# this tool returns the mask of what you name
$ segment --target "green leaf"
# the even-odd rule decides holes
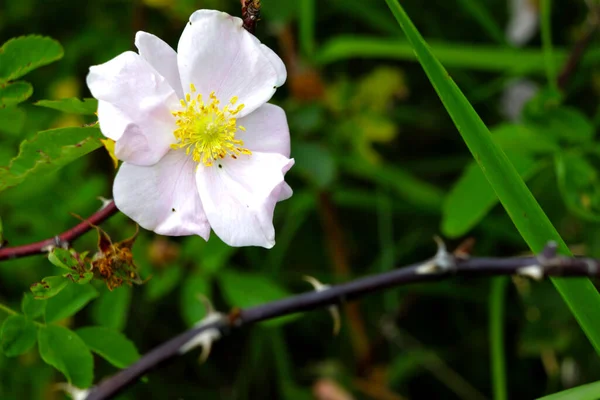
[[[111,291],[107,289],[102,293],[99,299],[94,302],[92,310],[92,318],[96,324],[100,325],[120,331],[124,329],[126,325],[129,308],[131,300],[132,290],[130,286],[122,286]]]
[[[260,274],[227,270],[221,272],[218,277],[220,286],[223,292],[224,297],[231,306],[236,307],[245,308],[262,304],[272,301],[282,299],[289,296],[289,292],[272,280]],[[298,317],[294,315],[275,319],[264,322],[265,325],[276,326],[290,321]]]
[[[30,287],[30,289],[36,299],[48,299],[55,296],[67,286],[70,282],[68,279],[61,276],[50,276],[50,277],[43,278],[41,282],[32,284]]]
[[[600,392],[600,381],[575,387],[564,391],[563,391],[539,398],[537,400],[597,400]]]
[[[600,181],[597,170],[586,158],[578,154],[566,153],[564,154],[558,154],[555,158],[555,163],[558,186],[563,200],[570,211],[581,218],[588,221],[595,222],[600,222]]]
[[[574,108],[561,106],[563,107],[551,107],[536,119],[530,118],[537,126],[539,131],[543,132],[557,140],[561,140],[567,143],[582,144],[592,141],[594,134],[594,127],[590,120],[580,111]]]
[[[140,356],[133,342],[121,333],[113,329],[97,326],[85,327],[77,330],[76,333],[85,343],[89,349],[96,353],[113,365],[119,368],[124,368],[132,364],[140,358]]]
[[[70,272],[76,271],[79,266],[79,263],[77,259],[69,250],[57,247],[56,246],[48,255],[48,260],[54,265],[61,268],[65,269]]]
[[[169,265],[160,273],[154,275],[146,285],[146,296],[150,301],[155,301],[163,297],[171,292],[176,287],[182,276],[182,270],[180,266],[174,265]]]
[[[46,300],[35,299],[32,294],[25,293],[23,297],[21,306],[22,310],[26,317],[32,319],[36,319],[44,316],[46,308],[47,302]]]
[[[510,124],[506,123],[491,129],[494,141],[498,145],[506,152],[508,151],[534,155],[537,154],[543,154],[554,153],[560,150],[560,146],[554,136],[548,135],[546,130],[542,129],[535,125],[517,124]]]
[[[478,164],[474,162],[467,167],[445,199],[442,216],[442,233],[449,237],[458,237],[464,235],[481,221],[492,209],[498,202],[498,197]],[[514,153],[510,158],[516,170],[525,181],[531,178],[540,168],[543,164],[526,155]]]
[[[75,98],[65,98],[67,99],[55,100],[41,100],[33,104],[34,105],[53,109],[67,113],[86,115],[93,115],[96,113],[98,106],[98,101],[93,98],[86,98],[82,100]]]
[[[0,83],[0,108],[15,105],[24,101],[30,97],[33,93],[33,88],[31,84],[27,82],[23,81],[18,81],[11,83]]]
[[[48,300],[46,308],[46,322],[49,323],[63,319],[73,315],[85,306],[89,302],[98,296],[97,290],[92,285],[76,285],[73,284],[69,285],[57,295]]]
[[[0,108],[0,132],[4,132],[13,136],[16,136],[20,134],[24,126],[26,117],[26,113],[21,108],[14,106],[10,106],[12,107]]]
[[[474,157],[479,164],[513,222],[533,252],[539,253],[550,240],[558,242],[560,254],[571,255],[570,251],[504,153],[496,146],[488,129],[443,67],[433,54],[397,0],[385,0],[405,33],[427,75]],[[552,279],[553,282],[593,345],[600,354],[600,295],[589,279]]]
[[[14,315],[7,318],[2,325],[0,342],[0,346],[4,354],[9,357],[17,356],[26,352],[31,348],[32,348],[36,341],[36,327],[33,322],[20,315]]]
[[[180,301],[182,316],[188,326],[192,326],[204,318],[206,314],[206,310],[203,303],[199,299],[198,295],[202,295],[211,300],[211,294],[212,294],[210,278],[203,275],[193,275],[186,278],[182,287]]]
[[[47,363],[62,372],[70,383],[80,388],[87,388],[91,386],[93,381],[93,356],[83,340],[74,332],[64,327],[55,325],[48,325],[38,330],[38,341],[40,356]]]
[[[39,132],[33,139],[25,141],[21,144],[19,155],[12,159],[8,167],[0,167],[0,191],[16,185],[29,178],[54,171],[102,146],[99,140],[102,136],[97,126],[90,127],[79,127],[61,128]]]
[[[39,67],[43,66],[60,59],[64,54],[63,49],[59,42],[51,38],[34,35],[29,35],[12,39],[4,43],[0,50],[0,83],[16,79]]]

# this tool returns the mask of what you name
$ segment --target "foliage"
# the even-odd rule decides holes
[[[294,196],[278,205],[274,216],[278,243],[272,250],[228,247],[213,235],[206,244],[200,237],[167,238],[144,231],[122,241],[137,228],[119,214],[73,243],[58,243],[42,256],[0,262],[0,398],[42,398],[52,385],[63,380],[84,389],[136,361],[141,354],[199,322],[207,314],[202,299],[209,298],[220,311],[253,306],[311,289],[301,278],[308,275],[330,284],[432,257],[432,236],[441,232],[452,247],[468,236],[476,238],[476,254],[510,256],[539,249],[549,238],[561,243],[561,251],[600,257],[600,147],[595,134],[600,121],[597,44],[593,42],[563,88],[559,76],[575,44],[585,35],[588,10],[584,2],[540,1],[540,31],[526,47],[508,45],[505,33],[507,0],[445,2],[332,0],[264,1],[256,35],[284,58],[289,80],[271,101],[286,109],[296,164],[288,174]],[[221,339],[203,366],[193,357],[183,357],[127,391],[124,398],[317,398],[323,388],[358,398],[536,398],[555,399],[596,398],[600,360],[592,350],[600,346],[600,310],[595,281],[567,280],[538,282],[515,280],[453,280],[390,290],[343,308],[341,335],[331,338],[331,322],[326,311],[277,319]],[[131,48],[132,32],[139,29],[154,33],[176,48],[178,34],[199,2],[146,0],[124,4],[106,1],[81,4],[70,0],[42,8],[27,0],[0,4],[0,37],[9,38],[0,49],[0,248],[34,242],[64,232],[101,207],[98,197],[112,197],[114,142],[104,141],[95,117],[97,103],[85,88],[86,69]],[[239,15],[239,1],[207,0],[201,5]],[[535,94],[517,101],[508,95],[526,79],[534,82]],[[517,108],[517,114],[507,113],[507,103]]]

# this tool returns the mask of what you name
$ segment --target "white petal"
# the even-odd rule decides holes
[[[138,31],[135,37],[135,45],[138,49],[140,55],[161,75],[165,77],[170,86],[173,88],[180,99],[184,98],[184,92],[182,89],[177,62],[177,52],[161,39],[154,35],[142,31]]]
[[[244,127],[247,131],[237,131],[236,138],[244,141],[244,147],[254,152],[255,151],[269,153],[279,153],[286,157],[290,157],[290,136],[288,124],[284,110],[278,106],[267,103],[245,117],[238,119],[238,124]]]
[[[226,243],[232,246],[261,246],[270,249],[275,243],[275,234],[272,220],[275,205],[279,199],[284,181],[284,175],[294,163],[294,159],[289,159],[279,154],[254,152],[251,156],[240,156],[235,160],[228,157],[210,167],[199,167],[196,176],[196,180],[202,203],[211,226],[215,233]]]
[[[240,105],[244,103],[245,107],[238,116],[243,117],[267,102],[275,92],[276,88],[286,79],[282,76],[283,64],[275,53],[263,49],[259,40],[243,28],[241,19],[232,17],[225,13],[209,10],[201,10],[193,13],[181,36],[178,47],[178,64],[183,87],[186,92],[192,82],[205,99],[213,90],[222,104],[228,103],[232,97],[238,96]]]
[[[287,71],[285,65],[280,57],[271,49],[267,46],[261,43],[260,47],[263,52],[269,59],[277,74],[277,80],[274,86],[280,87],[284,84],[287,78]]]
[[[109,104],[119,112],[121,127],[124,120],[130,121],[118,141],[126,139],[131,134],[135,138],[128,138],[127,142],[133,141],[139,141],[139,135],[143,136],[148,146],[138,146],[138,152],[120,152],[130,154],[129,158],[122,158],[123,161],[134,163],[138,165],[151,165],[158,161],[170,148],[170,144],[175,141],[173,132],[176,128],[175,119],[170,112],[180,106],[177,96],[166,80],[138,54],[131,52],[126,52],[101,65],[91,67],[87,79],[87,84],[94,97]],[[105,113],[99,113],[100,126],[110,126],[116,122],[104,119],[114,117],[114,113]],[[112,136],[119,135],[110,129],[106,134]]]
[[[114,198],[117,208],[144,228],[163,235],[180,236],[196,234],[208,240],[210,229],[197,189],[195,179],[196,163],[181,150],[168,152],[159,162],[151,166],[138,166],[127,163],[123,163],[115,179],[113,190]]]
[[[287,183],[283,182],[281,186],[280,193],[278,199],[278,201],[283,201],[288,199],[293,195],[293,191],[292,189]]]
[[[131,122],[122,112],[111,104],[105,101],[99,100],[97,112],[101,131],[107,137],[115,141],[121,138],[126,128]]]

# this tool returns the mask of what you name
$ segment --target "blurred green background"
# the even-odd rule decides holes
[[[476,238],[475,255],[512,256],[528,249],[477,167],[383,0],[263,0],[262,19],[255,34],[285,60],[289,80],[271,101],[286,109],[292,137],[292,156],[297,162],[287,176],[295,196],[279,204],[274,215],[278,244],[272,249],[226,247],[214,235],[207,244],[200,237],[170,238],[142,232],[133,251],[145,285],[107,290],[100,282],[76,315],[59,322],[71,328],[99,324],[123,331],[143,353],[195,324],[205,313],[195,294],[205,293],[219,310],[250,306],[312,289],[301,277],[311,275],[326,283],[340,282],[430,258],[436,249],[431,237],[441,233],[452,248],[468,237]],[[119,398],[126,399],[408,399],[439,398],[472,400],[492,398],[490,330],[504,330],[509,399],[529,399],[600,379],[600,360],[551,283],[499,278],[484,280],[451,279],[442,282],[409,286],[370,296],[343,308],[343,327],[338,337],[331,335],[333,323],[325,310],[265,323],[236,332],[216,343],[208,361],[200,366],[195,351],[150,374]],[[405,0],[402,5],[494,135],[574,253],[600,257],[600,184],[598,174],[600,146],[594,137],[600,118],[598,99],[600,88],[600,47],[594,42],[567,84],[563,99],[547,88],[540,34],[535,22],[523,28],[532,32],[516,40],[504,32],[517,17],[506,0],[469,0],[433,1]],[[94,120],[34,106],[34,100],[90,96],[84,82],[88,68],[133,48],[133,36],[138,29],[151,32],[175,47],[188,16],[198,8],[218,9],[240,16],[238,0],[51,1],[5,0],[0,3],[0,43],[19,35],[35,33],[55,37],[65,48],[65,58],[26,76],[36,90],[29,101],[19,106],[22,124],[0,124],[0,166],[7,166],[23,140],[46,128],[83,125]],[[71,213],[87,217],[100,207],[99,195],[110,199],[115,168],[105,149],[98,150],[54,174],[29,180],[0,194],[0,213],[6,238],[12,246],[52,237],[79,222]],[[41,360],[35,349],[13,359],[0,354],[0,399],[63,399],[52,385],[65,379]],[[572,46],[584,35],[589,11],[584,1],[555,0],[551,19],[556,68],[560,71]],[[29,285],[56,271],[42,256],[0,263],[0,302],[17,310]],[[102,225],[115,241],[131,236],[136,226],[121,214]],[[96,356],[95,382],[117,370]],[[88,233],[74,244],[80,250],[96,250],[96,233]],[[528,9],[536,20],[537,5]]]

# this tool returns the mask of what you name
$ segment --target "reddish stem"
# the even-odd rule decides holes
[[[46,253],[51,246],[55,246],[64,243],[69,243],[75,240],[87,232],[92,229],[92,225],[98,225],[113,215],[118,211],[113,200],[104,207],[85,220],[81,222],[72,228],[62,233],[55,237],[29,244],[18,246],[0,248],[0,261],[13,259],[33,255]]]

